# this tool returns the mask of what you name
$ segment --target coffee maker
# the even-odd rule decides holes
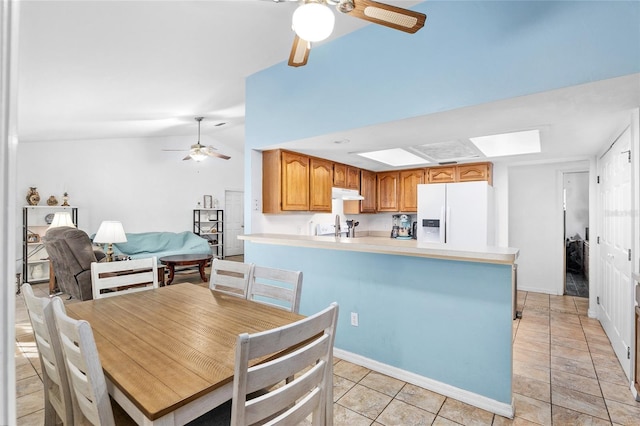
[[[405,214],[392,215],[393,225],[391,234],[391,238],[404,239],[410,239],[414,238],[415,233],[414,224],[415,219],[415,215]]]

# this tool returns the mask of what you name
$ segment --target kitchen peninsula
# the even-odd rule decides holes
[[[446,245],[421,243],[414,240],[395,240],[380,237],[342,238],[276,234],[252,234],[238,237],[245,240],[245,257],[257,264],[304,272],[300,312],[308,316],[335,300],[341,306],[336,339],[336,356],[507,417],[513,417],[512,388],[512,359],[513,287],[513,267],[518,255],[518,249],[489,247],[479,248],[450,248]]]

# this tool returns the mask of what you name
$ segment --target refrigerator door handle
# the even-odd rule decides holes
[[[446,209],[445,229],[445,241],[447,244],[450,240],[450,235],[449,237],[450,229],[451,211],[451,207],[447,206]]]
[[[446,243],[446,233],[447,223],[446,212],[447,208],[444,206],[441,207],[440,218],[440,231],[439,235],[440,239],[440,243]]]

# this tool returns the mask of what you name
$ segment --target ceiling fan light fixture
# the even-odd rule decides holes
[[[191,151],[189,155],[191,158],[197,162],[200,162],[206,159],[207,155],[204,153],[198,148],[196,148]]]
[[[328,6],[322,3],[310,2],[299,6],[295,11],[292,18],[292,28],[301,39],[310,42],[316,42],[321,41],[329,37],[333,30],[335,22],[335,16]]]

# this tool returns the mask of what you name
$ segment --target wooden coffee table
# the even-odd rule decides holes
[[[175,269],[176,266],[198,266],[199,271],[202,282],[207,282],[207,278],[205,275],[205,267],[210,262],[213,257],[211,254],[206,255],[200,254],[186,254],[182,255],[176,255],[161,257],[158,261],[168,267],[169,271],[169,276],[166,284],[170,285],[174,279]]]

